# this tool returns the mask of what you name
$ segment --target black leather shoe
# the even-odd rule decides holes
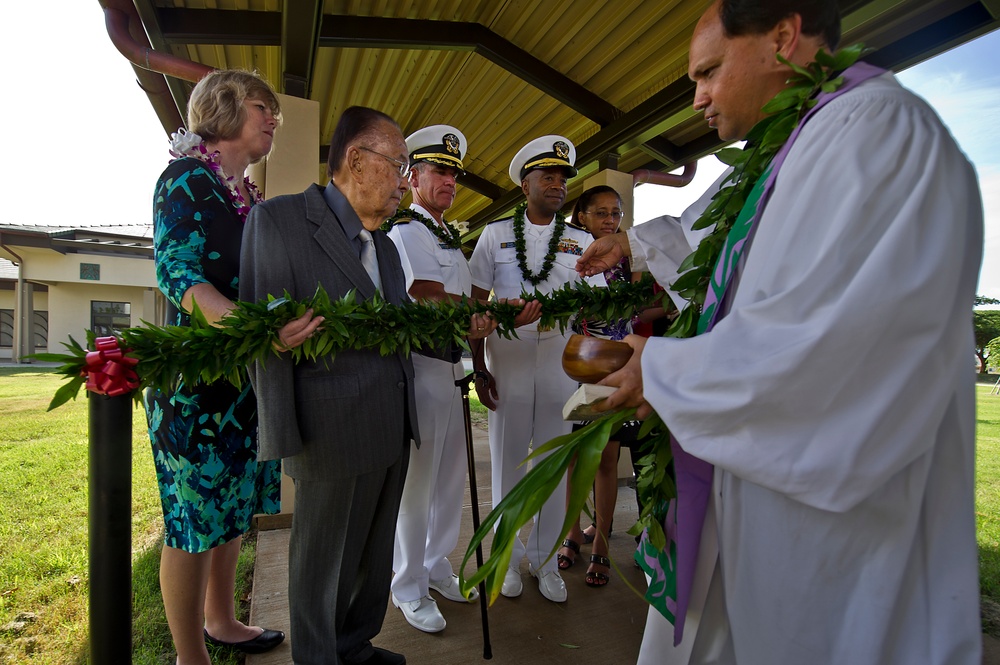
[[[214,638],[208,633],[206,628],[204,632],[206,642],[216,646],[233,648],[248,654],[258,654],[266,652],[276,647],[284,640],[285,636],[283,632],[274,630],[264,629],[261,634],[249,640],[233,643],[224,642]]]
[[[374,654],[367,659],[362,661],[352,661],[351,665],[406,665],[406,658],[401,654],[377,647],[374,647]]]

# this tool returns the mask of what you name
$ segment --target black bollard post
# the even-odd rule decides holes
[[[480,527],[480,520],[477,482],[475,468],[474,450],[470,404],[470,386],[476,376],[486,376],[482,371],[474,371],[463,378],[455,381],[455,385],[460,388],[464,414],[464,419],[467,449],[467,454],[473,526],[474,531],[478,531]],[[481,581],[479,587],[481,616],[484,647],[482,657],[486,660],[492,659],[492,649],[490,640],[488,614],[488,606],[485,581]],[[483,568],[483,551],[481,542],[476,549],[476,559],[478,568]]]
[[[132,400],[130,395],[111,397],[89,393],[89,562],[90,584],[89,608],[90,634],[90,662],[95,664],[110,663],[130,663],[132,647],[131,534]]]

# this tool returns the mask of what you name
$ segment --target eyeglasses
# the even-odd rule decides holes
[[[412,166],[406,162],[401,161],[364,146],[357,146],[362,150],[375,154],[397,165],[399,176],[405,180],[411,172]]]
[[[619,222],[623,219],[624,211],[618,210],[609,212],[607,211],[601,210],[599,211],[584,211],[586,214],[591,215],[602,222],[610,217],[615,222]]]

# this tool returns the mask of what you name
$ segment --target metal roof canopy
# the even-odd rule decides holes
[[[570,199],[579,194],[584,177],[607,165],[626,171],[644,168],[667,171],[717,150],[723,144],[690,107],[694,88],[686,76],[688,43],[693,26],[712,0],[544,0],[425,0],[419,3],[387,0],[134,0],[135,9],[153,49],[210,66],[256,69],[283,93],[320,102],[321,136],[317,137],[317,164],[324,163],[336,120],[346,107],[357,104],[380,109],[395,117],[406,134],[429,124],[446,123],[460,127],[471,143],[464,178],[449,216],[468,220],[473,231],[511,209],[523,195],[506,177],[510,158],[526,142],[545,133],[563,134],[576,144],[580,175],[570,183]],[[1000,0],[840,0],[845,44],[861,41],[874,50],[865,60],[898,71],[1000,27]],[[177,116],[184,117],[192,83],[159,74],[171,93],[174,109],[150,99],[167,133],[176,129]],[[102,6],[119,4],[112,0],[99,0]]]

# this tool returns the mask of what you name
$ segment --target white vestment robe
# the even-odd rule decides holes
[[[651,621],[639,662],[714,662],[746,665],[845,664],[857,665],[980,664],[981,640],[974,504],[975,405],[971,308],[982,254],[983,211],[975,172],[934,112],[886,73],[833,100],[806,124],[779,172],[775,187],[723,304],[729,313],[707,334],[688,339],[650,338],[642,356],[644,394],[686,451],[716,465],[707,529],[715,519],[719,550],[700,550],[696,578],[711,579],[712,588],[697,582],[684,640],[694,653],[680,655],[672,648],[672,626]],[[649,270],[665,286],[676,279],[676,267],[695,243],[686,228],[707,203],[707,196],[683,219],[659,218],[629,231],[634,270]]]

